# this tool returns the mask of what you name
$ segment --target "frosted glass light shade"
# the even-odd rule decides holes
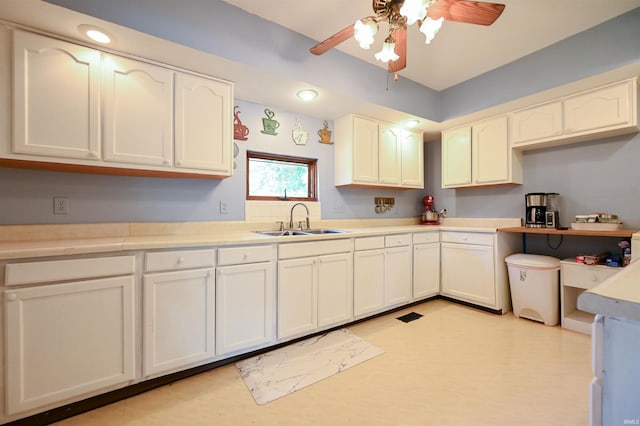
[[[426,17],[427,11],[427,2],[424,0],[405,0],[402,7],[400,9],[400,15],[407,18],[407,25],[413,25],[417,20],[422,20]]]
[[[360,20],[356,20],[354,27],[354,36],[355,40],[359,43],[360,47],[364,49],[369,49],[370,45],[374,42],[374,36],[377,32],[378,28],[376,23],[374,21],[370,20],[365,23]]]
[[[425,44],[429,44],[433,39],[440,28],[444,19],[442,16],[438,19],[434,20],[428,17],[427,17],[422,24],[419,30],[426,36]]]
[[[384,62],[395,61],[400,57],[394,52],[395,46],[395,42],[391,41],[385,41],[383,44],[382,50],[374,55],[377,60]]]

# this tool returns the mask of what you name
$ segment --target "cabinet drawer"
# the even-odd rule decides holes
[[[248,246],[244,247],[222,248],[218,249],[218,266],[227,265],[249,263],[253,263],[276,260],[276,245],[268,245],[266,246]]]
[[[412,238],[411,234],[401,234],[399,235],[390,235],[385,237],[385,247],[393,247],[406,246],[411,244]]]
[[[82,279],[131,274],[135,272],[135,256],[122,256],[45,261],[9,264],[5,267],[5,285],[18,285]]]
[[[459,232],[443,231],[441,234],[441,242],[462,243],[466,244],[489,245],[494,245],[494,238],[495,234],[491,233],[479,233]]]
[[[204,250],[178,250],[174,251],[146,253],[145,258],[145,272],[152,272],[159,271],[211,267],[215,266],[215,251],[212,249]]]
[[[417,233],[413,234],[413,244],[434,243],[440,242],[439,241],[439,232],[426,232],[422,233]]]
[[[284,244],[279,244],[279,258],[283,259],[305,257],[346,252],[352,252],[353,244],[351,239],[339,239],[333,240],[311,242]]]
[[[355,239],[355,251],[367,250],[378,249],[384,248],[385,244],[385,236],[375,236],[373,237],[367,237],[359,238]]]
[[[615,268],[598,265],[587,265],[562,261],[561,265],[562,285],[586,289],[590,289],[600,284],[604,281],[618,272],[621,268]]]

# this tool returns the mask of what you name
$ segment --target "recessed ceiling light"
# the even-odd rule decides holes
[[[420,121],[416,119],[408,119],[410,120],[406,120],[404,123],[405,126],[411,128],[417,127],[420,123]]]
[[[95,26],[82,24],[82,25],[78,26],[79,31],[84,35],[88,36],[90,38],[95,41],[103,44],[107,44],[111,42],[112,37],[107,31]]]
[[[297,92],[297,96],[301,99],[305,101],[310,101],[314,99],[318,96],[318,92],[312,89],[305,89]]]

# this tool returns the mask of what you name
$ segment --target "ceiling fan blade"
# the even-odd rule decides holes
[[[345,41],[354,36],[354,26],[353,24],[339,31],[311,48],[310,50],[311,54],[320,55],[333,48]]]
[[[388,73],[394,73],[400,71],[406,67],[407,50],[407,32],[405,28],[401,28],[393,32],[393,37],[395,41],[395,51],[399,58],[395,61],[389,61],[388,66]]]
[[[438,0],[430,6],[428,10],[428,17],[435,19],[442,17],[447,21],[451,21],[481,25],[488,26],[494,23],[505,9],[505,4],[479,2],[462,0]]]

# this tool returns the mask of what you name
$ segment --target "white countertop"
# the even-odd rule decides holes
[[[578,309],[595,314],[616,317],[623,317],[629,319],[640,321],[640,261],[636,259],[629,265],[624,268],[619,272],[598,286],[582,293],[578,298]]]
[[[383,222],[377,220],[326,221],[316,224],[311,223],[313,228],[345,229],[347,233],[287,236],[283,237],[262,235],[254,231],[269,229],[273,224],[251,224],[239,222],[144,223],[100,224],[0,226],[0,259],[12,259],[152,249],[209,246],[298,242],[323,239],[337,239],[407,232],[425,232],[446,230],[476,232],[495,232],[499,227],[517,226],[521,219],[446,218],[441,225],[421,225],[415,220],[410,219],[388,220]]]

